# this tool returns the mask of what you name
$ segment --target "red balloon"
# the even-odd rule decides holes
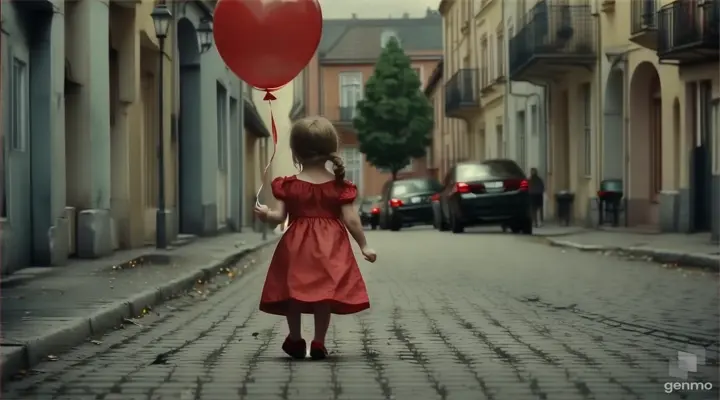
[[[273,90],[283,86],[294,79],[305,67],[313,56],[320,42],[322,31],[322,14],[318,0],[220,0],[216,7],[214,17],[214,35],[215,45],[220,55],[229,68],[241,79],[252,86],[264,90],[268,89]]]

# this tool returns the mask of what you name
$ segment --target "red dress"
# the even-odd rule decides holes
[[[272,183],[273,196],[285,203],[290,223],[277,246],[269,268],[261,298],[260,310],[271,314],[286,315],[289,301],[294,299],[299,305],[302,313],[313,314],[313,303],[329,301],[333,314],[352,314],[370,308],[366,287],[353,252],[347,230],[341,219],[341,205],[353,203],[357,195],[357,188],[349,180],[340,185],[334,181],[318,184],[302,181],[293,176],[276,178]]]

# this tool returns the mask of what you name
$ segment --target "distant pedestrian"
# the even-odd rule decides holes
[[[307,350],[305,341],[301,335],[301,314],[314,314],[315,334],[310,346],[311,359],[324,359],[328,355],[325,340],[332,314],[353,314],[369,308],[369,298],[347,232],[355,239],[367,261],[375,262],[376,254],[367,244],[361,221],[353,203],[357,196],[356,186],[345,179],[344,161],[337,154],[339,142],[337,131],[327,119],[320,117],[309,117],[296,122],[291,129],[290,142],[293,159],[301,172],[291,177],[280,177],[273,180],[272,191],[279,203],[274,211],[263,205],[255,207],[255,212],[261,220],[277,224],[289,217],[289,226],[278,244],[270,265],[261,297],[260,310],[270,314],[286,316],[290,334],[285,340],[281,348],[290,356],[297,359],[305,358]],[[333,173],[325,168],[328,160],[333,164]]]
[[[531,168],[529,183],[529,191],[531,206],[532,218],[534,226],[538,227],[542,225],[544,221],[543,213],[545,188],[544,181],[540,177],[536,168]]]

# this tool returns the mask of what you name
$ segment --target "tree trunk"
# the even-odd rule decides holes
[[[390,172],[392,172],[392,181],[398,180],[397,179],[398,170],[394,170],[394,169]]]

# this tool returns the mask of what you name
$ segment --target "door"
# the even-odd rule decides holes
[[[29,137],[31,118],[30,112],[29,85],[29,51],[24,43],[10,47],[10,56],[8,62],[7,85],[3,85],[7,93],[6,109],[4,113],[5,129],[4,146],[6,165],[5,175],[7,204],[7,220],[9,229],[12,233],[10,245],[6,246],[8,266],[13,269],[31,264],[32,260],[32,220],[31,163],[31,153]]]
[[[553,186],[554,192],[565,190],[569,190],[570,177],[569,156],[570,158],[569,123],[569,95],[568,91],[563,91],[560,100],[560,105],[561,115],[558,115],[559,121],[559,128],[555,137],[555,144],[557,151],[553,151],[555,167],[553,170],[555,177],[555,181]]]
[[[216,181],[217,187],[217,225],[218,229],[224,228],[227,224],[227,219],[228,215],[227,210],[227,198],[229,193],[228,186],[228,138],[228,107],[227,92],[223,85],[217,82],[216,114],[217,120],[216,124],[217,142],[217,158],[218,162],[217,167]]]
[[[696,143],[693,149],[691,165],[693,217],[693,231],[709,231],[711,226],[710,211],[712,203],[712,193],[710,189],[712,177],[712,162],[711,153],[712,145],[711,138],[712,111],[711,84],[707,81],[703,81],[698,86],[698,98],[696,110],[698,114],[699,131],[696,137]]]

